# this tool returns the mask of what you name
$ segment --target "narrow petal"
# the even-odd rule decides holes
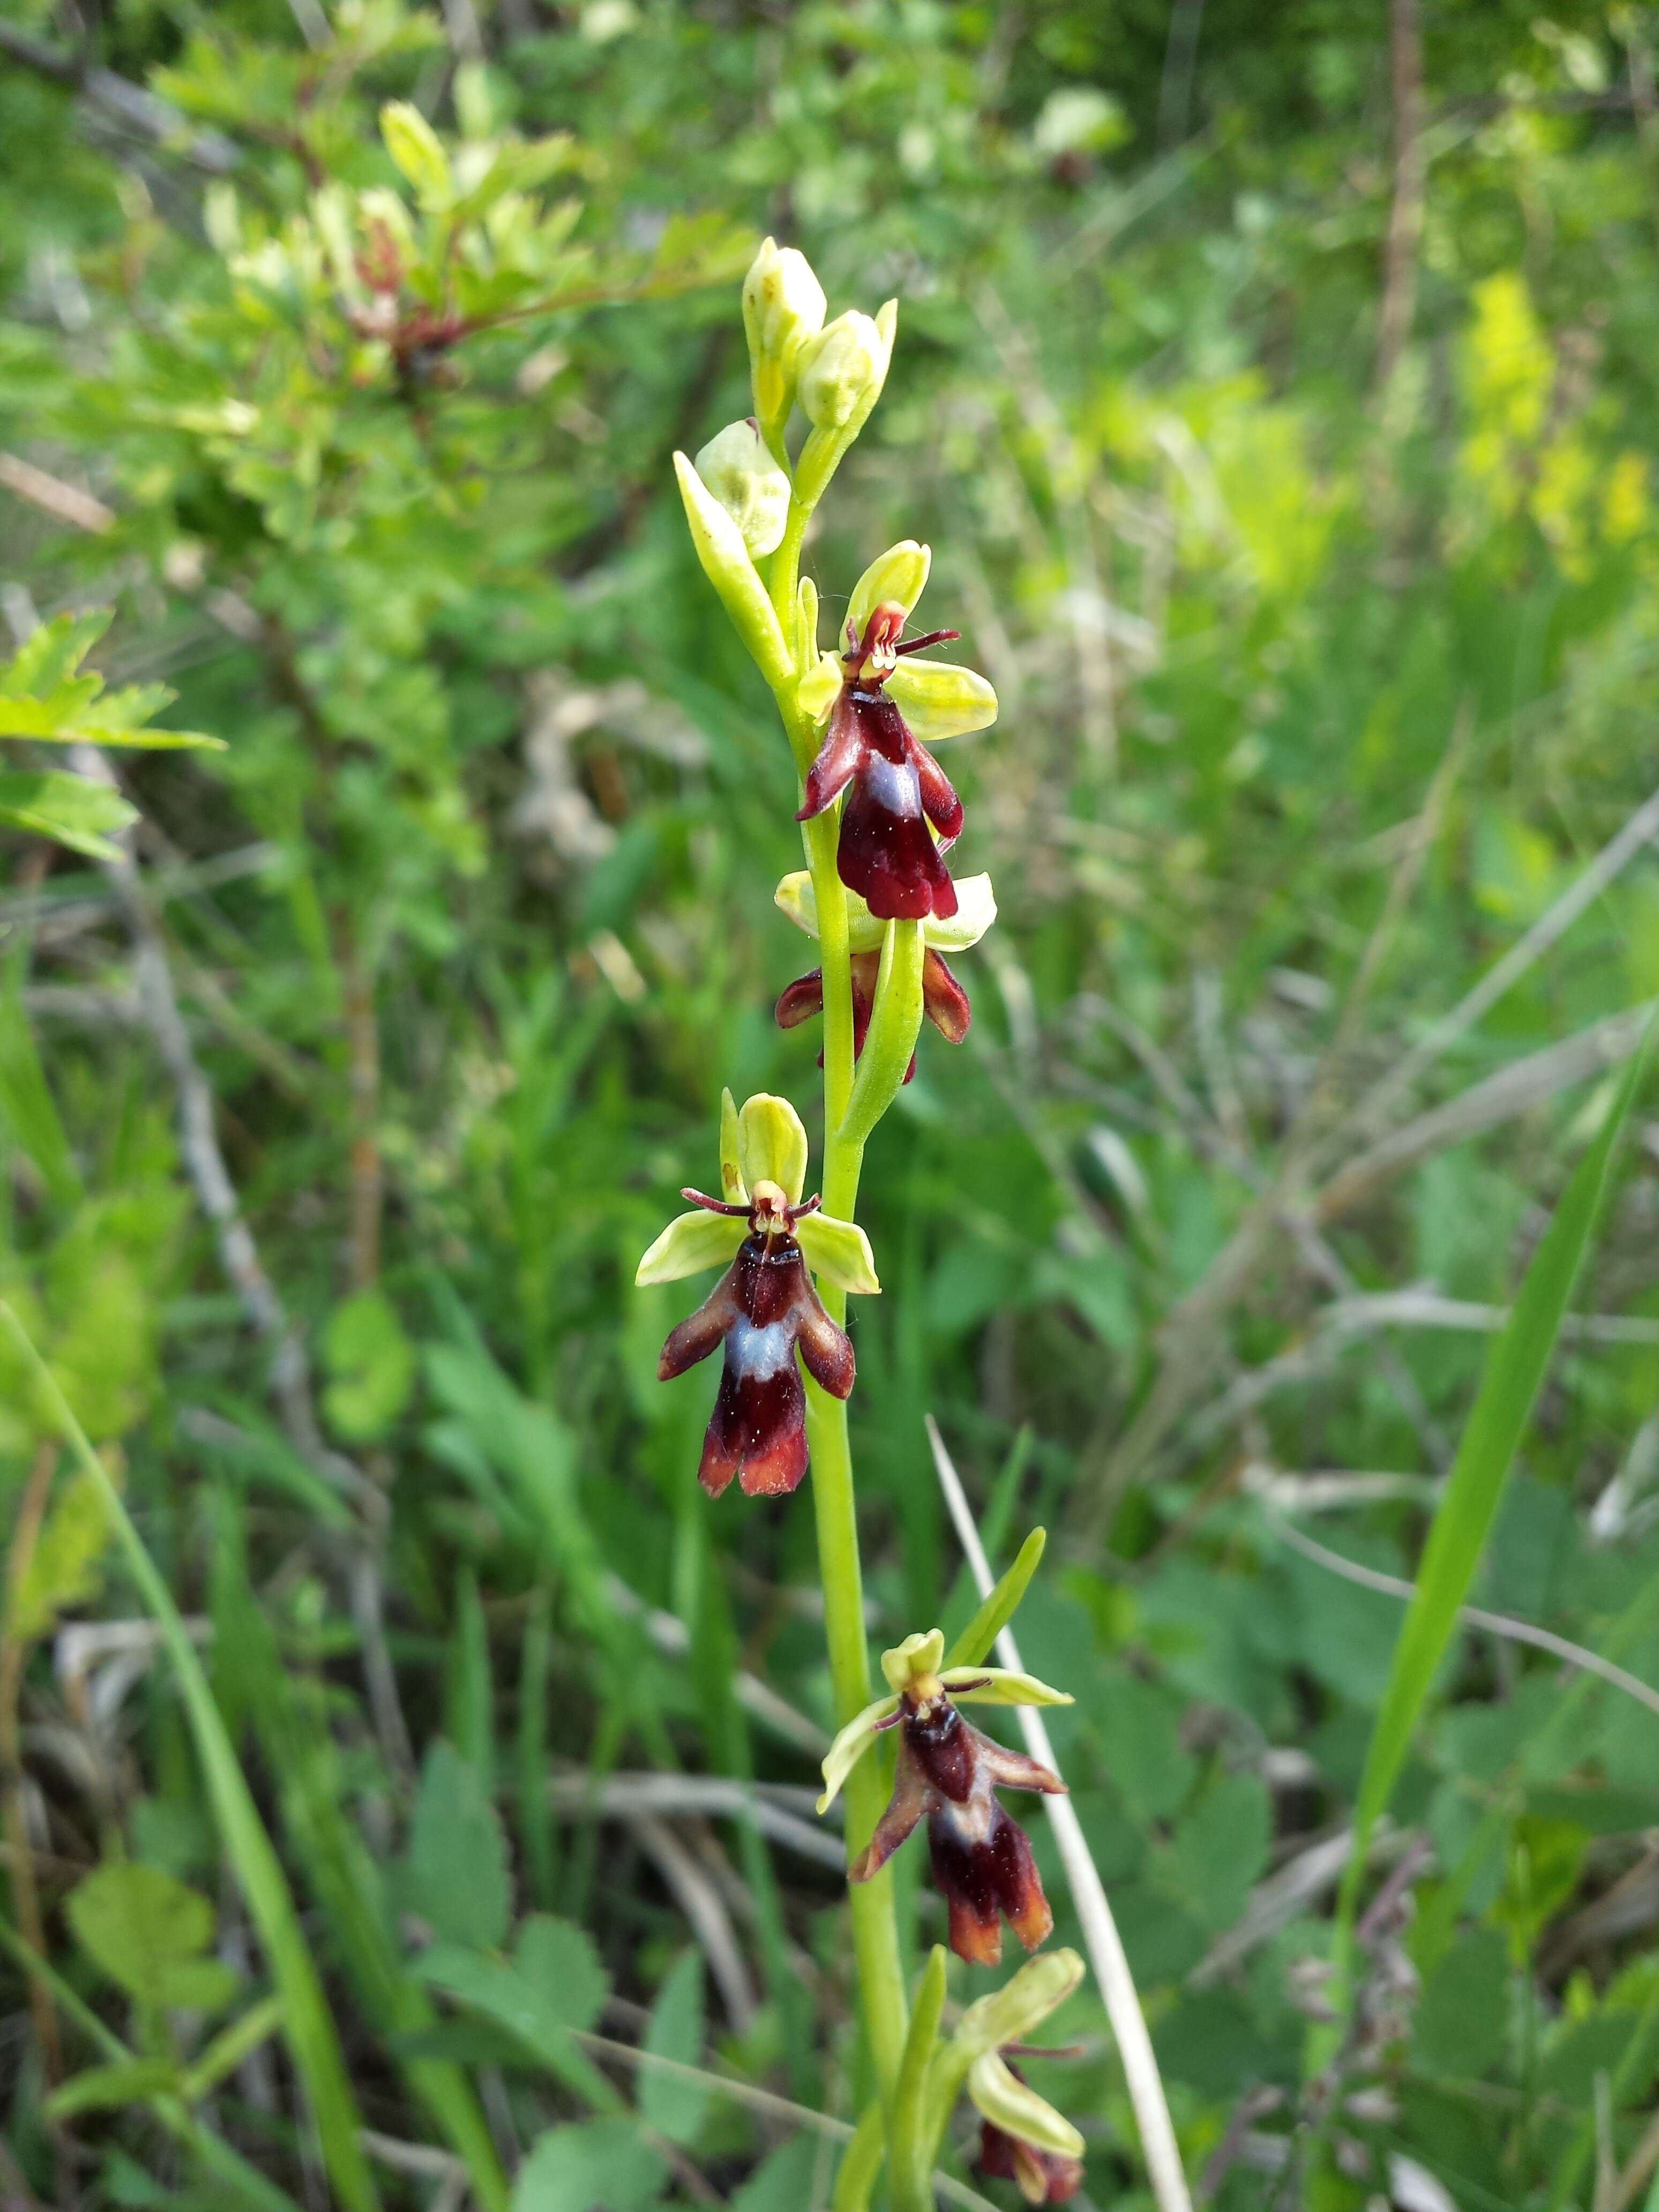
[[[880,1292],[868,1237],[860,1226],[821,1213],[802,1217],[796,1224],[793,1233],[813,1273],[850,1293],[870,1295]]]
[[[980,1702],[995,1705],[1062,1705],[1074,1703],[1072,1694],[1051,1688],[1030,1674],[989,1667],[962,1667],[945,1670],[941,1676],[945,1686],[957,1703]]]
[[[882,1674],[895,1694],[902,1692],[916,1676],[938,1674],[945,1647],[943,1632],[936,1628],[929,1632],[913,1632],[897,1646],[883,1652],[880,1662]]]
[[[816,895],[810,872],[803,869],[784,876],[775,890],[775,903],[796,927],[815,939],[819,934]],[[880,951],[885,926],[872,915],[865,900],[842,885],[848,927],[849,949],[854,955]],[[976,941],[994,915],[994,902],[988,919],[974,937],[951,940],[956,950]],[[974,884],[983,884],[988,895],[989,877],[968,879]]]
[[[902,1741],[898,1752],[891,1797],[866,1849],[848,1869],[848,1881],[860,1883],[870,1879],[911,1834],[924,1814],[931,1810],[937,1800]]]
[[[901,541],[877,557],[864,572],[854,586],[847,609],[846,627],[860,640],[870,616],[882,604],[894,601],[903,609],[907,621],[924,590],[931,566],[931,548],[915,541]]]
[[[878,1724],[892,1717],[898,1711],[898,1698],[892,1695],[873,1701],[838,1731],[821,1765],[826,1788],[816,1803],[818,1815],[825,1814],[854,1766],[874,1742]]]
[[[720,1146],[722,1195],[728,1203],[747,1204],[750,1194],[744,1182],[738,1157],[738,1116],[733,1096],[728,1087],[722,1090]]]
[[[729,1272],[704,1304],[671,1333],[659,1356],[658,1379],[672,1380],[708,1356],[739,1317]]]
[[[929,946],[925,951],[922,978],[924,1010],[928,1018],[949,1043],[957,1044],[962,1042],[971,1021],[971,1006],[966,993],[940,955]]]
[[[928,744],[986,728],[996,720],[999,706],[994,687],[975,671],[948,663],[916,659],[901,660],[886,679],[885,687],[918,739]]]
[[[823,1011],[823,977],[821,969],[816,969],[787,984],[775,1003],[775,1018],[779,1027],[789,1030]]]
[[[746,1224],[741,1219],[697,1209],[673,1219],[647,1249],[636,1267],[635,1285],[646,1286],[681,1279],[715,1266],[728,1266],[746,1233]]]
[[[1071,2159],[1081,2158],[1086,2145],[1079,2130],[1027,2084],[1018,2080],[997,2052],[988,2052],[975,2061],[967,2078],[968,2094],[982,2116],[1003,2132],[1041,2151]]]
[[[824,740],[805,779],[802,805],[795,818],[804,821],[822,813],[831,805],[863,765],[869,753],[859,716],[844,689],[832,708]]]
[[[737,1152],[743,1179],[750,1193],[763,1180],[782,1187],[791,1206],[800,1200],[809,1152],[806,1135],[798,1114],[789,1101],[771,1094],[757,1094],[746,1101],[738,1117]]]

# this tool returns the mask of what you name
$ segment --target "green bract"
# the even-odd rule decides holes
[[[948,919],[930,915],[923,922],[923,939],[926,945],[945,951],[969,949],[982,938],[996,919],[997,910],[989,874],[956,878],[957,912]],[[791,872],[781,879],[775,892],[775,903],[796,927],[815,939],[819,934],[816,896],[809,871]],[[854,953],[879,951],[888,926],[872,916],[865,900],[856,893],[846,890],[849,950]]]

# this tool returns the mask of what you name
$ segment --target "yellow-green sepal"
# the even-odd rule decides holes
[[[893,602],[902,607],[907,621],[926,586],[931,565],[931,547],[908,539],[891,546],[867,567],[854,586],[848,606],[847,624],[855,639],[861,639],[870,616],[878,605]]]
[[[973,670],[948,662],[908,659],[898,661],[886,678],[884,688],[914,734],[921,742],[933,743],[986,728],[995,720],[999,710],[996,694],[989,681]]]
[[[969,949],[983,937],[997,918],[997,906],[989,874],[982,873],[957,879],[957,912],[949,918],[928,916],[923,926],[924,944],[942,952]],[[810,872],[802,869],[784,875],[774,892],[776,907],[803,933],[816,939],[819,934],[816,895]],[[886,924],[872,916],[865,900],[856,892],[844,890],[848,927],[848,950],[856,954],[880,950]]]
[[[746,1193],[752,1194],[759,1182],[768,1181],[782,1188],[791,1206],[799,1202],[804,1187],[808,1155],[808,1139],[799,1115],[789,1101],[772,1094],[757,1094],[747,1100],[737,1116],[736,1158]]]
[[[1071,1705],[1075,1701],[1072,1694],[1057,1690],[1027,1674],[999,1668],[966,1666],[943,1670],[940,1678],[946,1692],[957,1703],[980,1703],[1004,1706],[1053,1706]]]
[[[1076,1951],[1061,1948],[1031,1959],[1000,1989],[975,2001],[965,2008],[950,2041],[953,2055],[964,2064],[1012,2044],[1021,2043],[1074,1992],[1085,1975],[1085,1961]]]
[[[975,2060],[968,2073],[968,2094],[981,2115],[1005,2133],[1037,2149],[1066,2158],[1081,2159],[1086,2145],[1079,2131],[1034,2090],[1017,2079],[1000,2056],[993,2051]]]
[[[729,1266],[748,1230],[744,1220],[697,1209],[674,1218],[647,1249],[636,1267],[635,1285],[641,1287],[672,1281],[714,1267]]]
[[[898,1710],[899,1699],[895,1694],[872,1702],[839,1730],[821,1765],[825,1787],[816,1805],[819,1816],[827,1812],[854,1765],[873,1742],[878,1723],[891,1717]]]
[[[867,1236],[860,1225],[819,1212],[802,1216],[794,1224],[793,1234],[813,1274],[849,1293],[863,1295],[878,1294],[880,1288]]]

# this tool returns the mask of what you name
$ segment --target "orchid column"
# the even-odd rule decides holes
[[[776,1097],[723,1102],[719,1198],[685,1189],[696,1210],[671,1224],[640,1263],[642,1284],[725,1268],[714,1291],[667,1339],[659,1371],[667,1379],[722,1346],[723,1370],[698,1472],[706,1490],[776,1498],[811,1474],[828,1649],[839,1734],[825,1765],[826,1800],[844,1785],[860,2014],[878,2084],[836,2185],[837,2212],[859,2212],[884,2161],[895,2212],[921,2212],[942,2133],[964,2080],[990,2121],[981,2160],[1056,2203],[1079,2185],[1076,2131],[1010,2075],[995,2051],[938,2039],[946,1961],[936,1948],[909,2008],[886,1860],[925,1816],[935,1878],[949,1900],[951,1948],[979,1966],[998,1960],[1003,1917],[1031,1949],[1053,1924],[1025,1839],[994,1789],[1060,1790],[1056,1778],[967,1726],[957,1702],[1068,1703],[1060,1692],[981,1664],[1030,1576],[998,1590],[948,1656],[939,1631],[915,1633],[882,1660],[891,1695],[872,1702],[846,1402],[856,1382],[846,1300],[879,1291],[872,1254],[854,1218],[865,1145],[911,1072],[924,1012],[948,1042],[959,1042],[969,1022],[969,998],[941,956],[973,945],[995,918],[988,878],[952,880],[946,855],[963,828],[963,805],[928,746],[995,720],[994,691],[973,671],[918,656],[957,637],[949,629],[905,636],[931,565],[927,547],[907,539],[878,557],[854,585],[836,651],[820,649],[817,591],[799,564],[810,517],[881,393],[895,337],[896,303],[824,322],[825,296],[804,256],[766,241],[742,292],[756,411],[674,465],[701,563],[776,700],[799,778],[805,868],[778,886],[777,904],[820,945],[820,966],[783,994],[776,1017],[787,1027],[822,1012],[824,1142],[821,1194],[805,1199],[808,1139],[793,1106]],[[886,1728],[900,1729],[896,1789],[887,1804],[878,1761],[862,1755]],[[807,426],[792,458],[789,432],[798,408]],[[1075,1983],[1069,1962],[1043,1992]]]

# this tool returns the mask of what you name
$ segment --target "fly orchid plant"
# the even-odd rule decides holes
[[[1003,1989],[968,2004],[953,2034],[942,2036],[946,1954],[936,1948],[912,1994],[888,1859],[925,1818],[951,1949],[972,1969],[1000,1963],[1003,1920],[1035,1952],[1054,1925],[1027,1838],[995,1792],[1063,1792],[1056,1775],[969,1724],[960,1706],[1069,1704],[1066,1692],[982,1662],[1023,1592],[1042,1544],[1039,1531],[947,1656],[941,1631],[913,1633],[881,1658],[889,1693],[872,1701],[846,1402],[856,1382],[846,1300],[880,1290],[872,1255],[854,1213],[868,1138],[910,1075],[924,1014],[949,1042],[960,1042],[971,1018],[967,993],[943,957],[975,945],[996,918],[989,877],[952,878],[947,859],[963,827],[963,805],[930,748],[995,720],[996,694],[974,671],[922,654],[957,639],[952,629],[905,636],[929,574],[929,548],[905,539],[877,558],[854,584],[836,651],[820,649],[818,592],[799,565],[810,517],[881,393],[893,347],[897,304],[824,322],[825,295],[803,255],[766,240],[742,290],[755,411],[674,465],[699,561],[776,700],[800,782],[805,870],[784,877],[775,902],[819,947],[819,965],[784,990],[775,1012],[782,1028],[822,1015],[824,1135],[820,1188],[807,1199],[808,1137],[793,1106],[778,1097],[722,1097],[720,1195],[684,1190],[693,1210],[671,1222],[639,1263],[642,1285],[723,1269],[714,1290],[666,1339],[658,1371],[671,1379],[722,1346],[723,1368],[697,1473],[705,1491],[775,1498],[795,1491],[810,1468],[837,1734],[825,1761],[822,1814],[844,1790],[859,2008],[875,2091],[836,2184],[836,2212],[862,2212],[884,2162],[892,2212],[922,2212],[943,2134],[963,2089],[981,2116],[980,2170],[1014,2180],[1029,2202],[1063,2202],[1081,2184],[1081,2136],[1022,2081],[1007,2054],[1077,1986],[1082,1964],[1068,1951],[1034,1957]],[[796,410],[807,426],[791,453]]]

